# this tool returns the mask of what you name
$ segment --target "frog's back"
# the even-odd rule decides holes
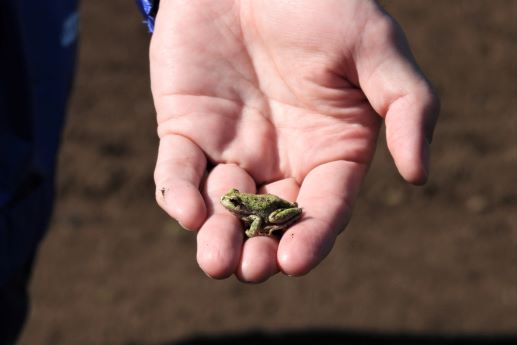
[[[287,201],[282,199],[275,195],[270,194],[265,194],[267,196],[259,201],[260,205],[257,209],[260,209],[260,215],[266,219],[273,211],[280,209],[292,207],[293,204]]]

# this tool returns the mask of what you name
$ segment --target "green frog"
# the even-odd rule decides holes
[[[272,236],[275,231],[284,231],[301,217],[302,213],[302,209],[298,207],[296,202],[292,203],[272,194],[262,194],[242,193],[238,190],[234,188],[221,197],[221,204],[227,209],[242,220],[245,226],[245,233],[247,237],[262,236]]]

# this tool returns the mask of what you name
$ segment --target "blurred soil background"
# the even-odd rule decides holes
[[[341,235],[329,257],[307,276],[296,279],[278,275],[261,285],[245,285],[232,278],[220,282],[207,278],[197,266],[195,234],[180,229],[154,202],[153,170],[157,147],[154,112],[149,88],[147,50],[150,39],[131,0],[90,0],[81,2],[81,45],[78,72],[61,153],[57,204],[50,231],[40,250],[31,286],[33,310],[20,345],[178,344],[200,335],[222,337],[256,331],[273,332],[322,330],[412,334],[517,335],[517,91],[516,74],[517,0],[426,1],[384,1],[385,8],[402,24],[419,63],[441,94],[443,107],[433,144],[432,175],[426,187],[407,186],[397,174],[381,137],[379,148],[347,231]]]

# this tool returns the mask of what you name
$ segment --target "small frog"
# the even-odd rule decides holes
[[[269,194],[260,194],[242,193],[234,188],[221,197],[221,204],[227,209],[243,221],[246,229],[245,233],[248,237],[261,236],[272,236],[275,231],[282,230],[284,231],[301,217],[302,209],[298,207],[297,203],[292,203],[282,199],[275,195]]]

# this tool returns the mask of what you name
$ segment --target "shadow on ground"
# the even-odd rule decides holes
[[[200,335],[176,341],[154,344],[151,345],[214,345],[223,344],[227,345],[238,344],[244,344],[251,345],[266,344],[277,345],[289,343],[318,343],[327,345],[348,344],[352,345],[357,344],[435,344],[439,345],[446,344],[492,345],[493,344],[517,344],[517,335],[512,334],[504,335],[470,334],[445,335],[429,334],[389,333],[352,331],[324,330],[312,330],[310,331],[290,331],[274,333],[269,333],[258,331],[253,331],[239,334],[221,335],[214,336],[206,335]],[[142,343],[135,343],[133,342],[126,345],[145,345]]]

